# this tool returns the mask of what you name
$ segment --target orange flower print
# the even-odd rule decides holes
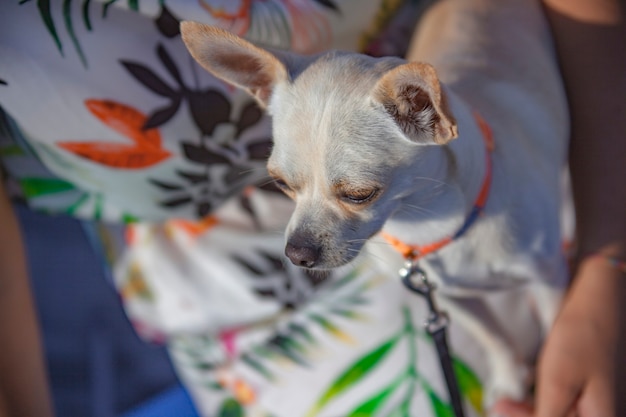
[[[251,0],[241,0],[238,2],[231,2],[227,5],[221,6],[214,6],[203,0],[200,0],[199,4],[203,8],[213,17],[224,23],[230,23],[230,30],[234,33],[242,35],[246,33],[250,26],[250,12]]]
[[[76,155],[100,164],[119,169],[138,169],[150,167],[163,161],[171,156],[170,152],[162,148],[161,136],[157,128],[143,129],[147,116],[130,106],[110,100],[89,99],[84,102],[90,112],[104,124],[131,140],[133,144],[121,144],[98,141],[80,142],[57,142],[58,146]]]
[[[233,33],[243,37],[248,37],[255,41],[279,47],[287,48],[295,52],[305,54],[319,52],[329,47],[332,40],[332,31],[329,21],[328,12],[339,13],[338,7],[330,0],[319,1],[303,0],[223,0],[219,6],[205,0],[199,0],[199,5],[210,14],[215,20],[214,24]]]
[[[193,221],[182,219],[176,219],[168,221],[168,225],[178,229],[183,230],[192,238],[196,238],[202,235],[209,230],[215,226],[219,224],[219,220],[216,216],[210,215],[205,217],[198,221]]]
[[[226,368],[222,368],[217,371],[216,378],[219,385],[231,391],[238,403],[244,406],[250,405],[255,402],[257,397],[255,389],[247,382],[237,376],[230,370]]]

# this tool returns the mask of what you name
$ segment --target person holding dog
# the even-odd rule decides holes
[[[612,395],[618,352],[624,341],[617,330],[620,300],[624,299],[624,273],[610,261],[620,260],[622,267],[626,256],[626,192],[619,182],[625,177],[623,159],[625,152],[623,109],[625,63],[619,46],[624,38],[624,11],[617,0],[607,0],[600,3],[589,0],[545,0],[546,11],[551,22],[569,98],[572,117],[572,140],[571,163],[578,219],[578,260],[572,288],[544,348],[539,365],[536,402],[534,406],[504,402],[498,405],[497,411],[510,417],[536,415],[541,417],[565,416],[574,409],[583,417],[595,415],[622,415],[622,408],[612,408],[621,395]],[[0,340],[0,415],[15,416],[45,416],[52,415],[40,344],[16,222],[6,198],[3,194],[0,206],[0,221],[5,232],[0,236],[0,275],[3,289],[0,301]],[[155,138],[139,137],[136,143],[148,148],[153,158],[164,157],[154,148]],[[90,111],[96,115],[109,108],[101,103],[91,103]],[[235,385],[244,399],[246,387],[234,381],[224,381]],[[198,227],[210,227],[209,221],[201,226],[185,227],[196,232]],[[226,347],[231,335],[222,334]],[[607,167],[611,167],[611,173],[607,176]],[[26,357],[31,360],[15,360]]]
[[[577,216],[577,254],[574,261],[572,286],[542,352],[537,375],[536,401],[534,406],[503,402],[497,409],[500,414],[510,417],[538,416],[545,417],[568,416],[571,412],[580,416],[626,416],[626,391],[624,386],[626,317],[624,303],[626,292],[624,265],[626,258],[626,190],[620,182],[626,177],[626,126],[624,98],[626,94],[626,57],[621,52],[626,33],[626,6],[623,1],[544,0],[546,13],[551,24],[570,106],[571,120],[571,139],[570,164]]]

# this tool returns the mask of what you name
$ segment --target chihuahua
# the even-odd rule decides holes
[[[416,30],[408,60],[392,57],[376,58],[355,53],[333,51],[314,56],[303,56],[260,48],[225,31],[194,22],[181,23],[182,37],[192,56],[209,72],[249,92],[272,117],[274,146],[268,161],[268,171],[277,184],[296,204],[286,231],[285,254],[293,263],[304,268],[327,269],[343,266],[362,253],[397,269],[403,258],[420,259],[420,266],[439,283],[453,322],[465,327],[488,352],[490,366],[485,399],[487,407],[500,397],[523,398],[528,394],[528,377],[537,349],[555,317],[567,275],[562,252],[560,214],[568,132],[566,104],[547,25],[538,3],[527,0],[439,0],[425,12]],[[500,330],[488,325],[470,308],[467,301],[497,293],[511,296],[495,314]],[[521,331],[512,325],[533,328],[531,339],[515,344],[515,334]]]

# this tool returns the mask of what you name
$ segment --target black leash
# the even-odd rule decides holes
[[[416,262],[412,261],[407,261],[404,268],[400,270],[400,276],[405,287],[411,291],[424,297],[428,305],[429,311],[429,315],[424,325],[425,330],[434,340],[443,373],[449,393],[453,409],[456,417],[464,417],[462,403],[462,399],[458,385],[457,379],[453,369],[452,358],[449,351],[447,337],[447,328],[449,323],[449,319],[446,313],[438,309],[433,296],[435,285],[428,280],[424,271],[418,267]]]

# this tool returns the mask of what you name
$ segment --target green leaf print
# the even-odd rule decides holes
[[[0,147],[0,157],[21,156],[26,154],[19,145],[8,145],[6,146]]]
[[[451,405],[445,402],[436,394],[432,388],[427,385],[428,384],[423,383],[422,385],[424,389],[427,393],[430,400],[433,410],[435,417],[455,417],[454,411]]]
[[[27,198],[31,198],[73,190],[75,189],[74,185],[66,181],[60,179],[52,178],[25,177],[18,180],[19,181],[22,191]]]
[[[269,343],[269,347],[290,360],[302,366],[309,366],[308,362],[304,358],[302,355],[304,352],[303,346],[294,339],[284,335],[278,335],[271,339]]]
[[[405,380],[406,375],[404,372],[400,377],[395,380],[386,387],[376,394],[361,404],[350,413],[347,417],[371,417],[384,406],[386,402],[401,383]]]
[[[341,374],[319,399],[306,416],[309,417],[315,416],[327,403],[351,387],[362,379],[389,353],[399,340],[400,336],[395,336],[390,340],[377,347],[360,358]]]
[[[483,414],[482,399],[483,401],[483,390],[481,382],[473,371],[469,368],[470,367],[458,358],[453,358],[453,366],[458,382],[460,390],[463,396],[469,401],[472,406],[479,414]]]
[[[366,317],[362,314],[356,311],[343,308],[333,308],[329,311],[336,315],[346,318],[359,321],[364,321]]]
[[[139,220],[139,218],[131,214],[125,213],[124,212],[121,219],[123,223],[128,224],[137,223]]]
[[[323,328],[327,332],[335,338],[342,341],[346,343],[354,343],[353,339],[336,325],[324,316],[317,314],[310,314],[309,318]]]
[[[77,54],[84,67],[88,68],[88,62],[75,30],[72,13],[72,8],[75,3],[75,0],[63,0],[62,5],[62,12],[65,28]],[[52,38],[61,56],[65,56],[62,43],[52,16],[50,0],[37,0],[37,5],[40,16],[48,32]],[[92,31],[92,26],[89,11],[91,0],[83,0],[81,7],[81,12],[84,26],[88,31]],[[102,17],[105,18],[109,7],[114,4],[117,0],[108,0],[102,6]],[[128,0],[127,3],[130,10],[137,12],[139,9],[139,0]],[[19,4],[25,4],[29,0],[22,0]]]
[[[105,18],[107,17],[108,10],[110,6],[111,6],[118,1],[116,0],[109,0],[105,2],[102,7],[102,17]]]
[[[244,412],[243,408],[240,403],[233,398],[230,398],[223,401],[219,412],[218,417],[244,417]]]
[[[88,31],[91,31],[92,29],[90,14],[89,10],[90,2],[92,0],[86,0],[83,2],[82,9],[82,14],[83,20],[85,27]]]
[[[54,22],[52,18],[50,7],[50,0],[38,0],[37,5],[42,19],[48,31],[52,37],[61,55],[63,55],[63,48],[55,26]]]
[[[257,360],[249,354],[246,353],[241,356],[241,360],[256,371],[265,377],[268,381],[274,381],[276,377],[272,373],[261,361]]]
[[[417,350],[416,337],[432,343],[432,339],[426,336],[424,332],[414,326],[410,310],[404,306],[405,322],[402,331],[392,339],[364,355],[350,366],[335,380],[320,398],[306,417],[313,417],[325,407],[327,403],[343,395],[347,390],[363,381],[368,373],[377,366],[394,347],[399,340],[407,340],[408,360],[402,373],[393,381],[379,391],[366,398],[361,398],[361,403],[355,406],[351,412],[348,409],[344,415],[352,417],[374,416],[380,414],[397,391],[398,387],[405,385],[405,394],[403,399],[385,412],[385,417],[407,417],[410,412],[410,408],[417,391],[422,390],[429,400],[431,404],[433,414],[437,417],[454,417],[454,411],[452,405],[441,398],[419,371],[417,367]],[[463,396],[479,414],[482,414],[482,384],[472,369],[464,361],[454,357],[453,365],[459,381],[459,386]]]
[[[293,322],[288,325],[289,332],[297,336],[298,336],[310,345],[316,345],[316,341],[308,328],[304,325],[297,323]]]
[[[79,208],[83,206],[89,199],[89,194],[85,193],[81,194],[76,201],[68,207],[65,209],[66,213],[70,215],[74,215]]]
[[[81,46],[76,35],[74,28],[72,19],[71,6],[71,0],[64,0],[63,5],[63,13],[65,25],[69,36],[80,59],[84,67],[87,68],[87,61]]]
[[[359,269],[355,268],[345,275],[333,282],[329,284],[328,289],[329,293],[330,292],[336,291],[343,287],[349,283],[354,281],[358,277],[359,271],[360,273]]]

